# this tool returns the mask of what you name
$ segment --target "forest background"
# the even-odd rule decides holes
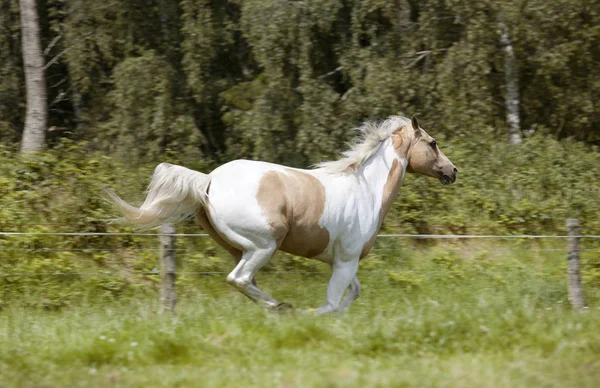
[[[101,197],[102,187],[110,187],[133,202],[140,200],[153,168],[160,161],[172,161],[204,172],[235,158],[258,159],[305,168],[338,155],[355,134],[351,129],[366,119],[384,118],[392,114],[419,115],[422,126],[437,138],[440,145],[461,171],[457,184],[447,187],[423,177],[408,177],[383,227],[386,231],[424,233],[564,234],[565,218],[580,218],[584,233],[598,231],[600,204],[600,108],[600,2],[596,0],[506,0],[502,1],[434,0],[192,1],[143,0],[109,1],[64,0],[0,0],[0,222],[4,231],[54,232],[59,231],[103,232],[123,229],[106,224],[116,213]],[[72,249],[147,246],[148,242],[56,237],[40,236],[0,236],[4,258],[0,270],[22,272],[75,269],[68,253],[40,250],[53,246]],[[28,4],[37,15],[40,59],[37,63],[48,115],[33,154],[24,149],[27,111],[26,68],[28,51],[22,38]],[[22,295],[28,283],[19,277],[2,278],[4,295]],[[100,252],[87,252],[88,262],[100,266],[126,259]],[[52,297],[47,303],[62,305],[68,290]],[[144,268],[156,264],[152,251]],[[34,250],[24,261],[22,249]]]

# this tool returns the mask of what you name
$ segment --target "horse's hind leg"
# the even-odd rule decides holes
[[[201,209],[196,215],[196,220],[209,235],[213,240],[230,253],[234,260],[237,265],[240,261],[242,257],[242,251],[234,247],[223,238],[216,230],[210,221],[205,211]],[[253,278],[252,283],[257,286],[256,280]]]
[[[196,220],[214,241],[218,243],[222,247],[230,253],[236,262],[239,262],[242,256],[242,251],[234,247],[226,241],[219,235],[207,216],[204,210],[202,210],[197,213],[195,218]]]
[[[243,255],[240,261],[233,271],[227,277],[227,282],[235,287],[256,303],[268,308],[276,308],[280,305],[272,296],[259,289],[253,280],[256,274],[264,265],[268,263],[270,259],[276,251],[275,243],[272,248],[261,249],[257,248],[246,251]]]

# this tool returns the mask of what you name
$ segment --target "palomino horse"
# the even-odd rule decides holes
[[[339,160],[321,163],[315,169],[303,170],[260,161],[236,160],[220,166],[208,175],[179,166],[162,163],[155,170],[144,202],[139,209],[128,204],[113,193],[109,193],[129,224],[145,228],[193,216],[212,238],[232,255],[238,264],[227,277],[227,281],[256,303],[274,309],[290,306],[279,302],[258,287],[254,279],[256,274],[271,258],[278,249],[296,255],[320,260],[331,264],[332,274],[327,288],[326,304],[311,311],[319,314],[346,310],[359,295],[360,284],[356,275],[360,259],[370,251],[381,225],[397,194],[406,172],[435,177],[443,184],[454,183],[458,170],[437,146],[436,141],[421,128],[415,115],[411,120],[404,117],[394,116],[380,123],[368,122],[359,127],[362,136]]]

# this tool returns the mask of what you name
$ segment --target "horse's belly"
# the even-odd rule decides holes
[[[329,232],[326,228],[322,227],[317,224],[311,225],[292,225],[281,243],[279,249],[287,253],[308,258],[317,258],[323,255],[327,250],[329,244],[330,238]]]

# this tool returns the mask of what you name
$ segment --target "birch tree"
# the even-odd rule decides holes
[[[520,124],[520,103],[519,80],[519,76],[517,68],[517,62],[514,51],[512,42],[509,33],[508,28],[504,21],[502,16],[500,16],[499,24],[500,34],[500,42],[504,52],[505,91],[506,123],[508,127],[508,137],[510,144],[516,145],[521,144],[522,138]]]
[[[21,147],[21,153],[26,154],[42,150],[45,144],[47,120],[47,94],[44,73],[44,59],[41,47],[40,32],[36,0],[20,0],[20,14],[22,33],[22,51],[26,85],[26,115]]]

